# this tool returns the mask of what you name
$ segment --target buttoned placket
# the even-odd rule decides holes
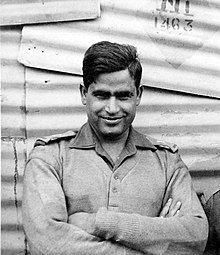
[[[123,170],[125,170],[123,166],[123,162],[129,157],[135,154],[136,153],[136,149],[134,145],[132,144],[127,144],[127,146],[123,149],[122,153],[118,156],[116,161],[114,165],[112,170],[112,174],[109,183],[109,192],[108,209],[111,210],[118,211],[119,209],[120,202],[121,184],[121,177],[123,176],[124,172]]]
[[[108,210],[117,211],[119,210],[119,206],[121,183],[119,175],[119,171],[117,162],[118,162],[119,158],[118,156],[117,159],[116,163],[113,168],[112,170],[112,174],[110,179],[109,188],[110,189],[109,192],[108,209]]]
[[[103,158],[108,166],[111,173],[106,169],[108,178],[108,201],[107,206],[109,210],[118,211],[120,206],[121,187],[121,183],[123,179],[129,171],[133,168],[136,163],[136,161],[132,156],[136,154],[137,150],[135,145],[145,148],[157,149],[148,141],[143,140],[144,136],[139,134],[135,131],[133,131],[133,137],[127,141],[126,145],[120,155],[117,159],[115,163],[102,147],[99,143],[96,136],[92,132],[88,124],[85,125],[83,130],[81,129],[76,139],[70,147],[91,149],[95,149],[97,154]]]

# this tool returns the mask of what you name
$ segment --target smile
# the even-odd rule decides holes
[[[106,123],[111,124],[115,124],[119,123],[122,119],[124,117],[101,117]]]
[[[103,119],[112,120],[121,119],[123,117],[102,117]]]

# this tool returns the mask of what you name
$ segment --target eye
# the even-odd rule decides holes
[[[129,97],[125,96],[121,96],[117,98],[120,99],[118,100],[124,101],[129,99]]]
[[[125,100],[129,100],[131,97],[132,99],[133,93],[127,92],[120,92],[122,93],[118,93],[117,96],[118,99],[124,101]]]
[[[96,95],[97,98],[103,100],[104,100],[108,98],[104,95]]]
[[[95,93],[94,91],[93,96],[101,100],[104,100],[109,98],[110,97],[109,93],[103,92],[99,91],[101,92],[98,91],[96,92]]]

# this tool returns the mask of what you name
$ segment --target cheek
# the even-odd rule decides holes
[[[122,109],[128,113],[133,114],[131,115],[135,114],[136,110],[136,105],[133,101],[132,103],[130,102],[126,102],[128,103],[124,103],[122,107]]]
[[[87,101],[86,108],[87,106],[87,113],[92,114],[94,114],[100,112],[104,107],[103,103],[101,103],[97,101],[91,100],[93,101]]]

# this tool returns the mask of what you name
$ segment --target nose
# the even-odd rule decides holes
[[[107,113],[112,115],[118,113],[119,109],[118,103],[116,98],[114,97],[110,97],[107,104],[106,105],[105,109]]]

